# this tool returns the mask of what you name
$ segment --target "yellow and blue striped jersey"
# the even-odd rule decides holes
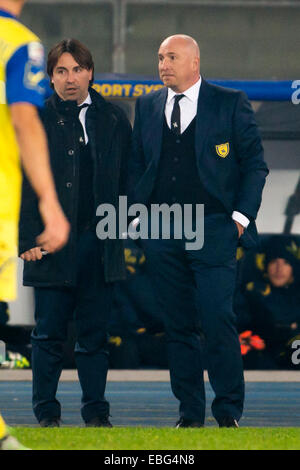
[[[45,93],[44,82],[44,52],[43,47],[38,38],[15,17],[4,10],[0,10],[0,300],[3,298],[10,299],[14,296],[11,289],[7,289],[8,284],[4,282],[6,274],[8,279],[13,277],[10,273],[12,272],[14,263],[11,258],[16,254],[17,238],[17,228],[19,212],[21,187],[21,176],[18,146],[10,114],[10,105],[17,103],[28,103],[42,107]],[[1,292],[5,290],[6,296]]]

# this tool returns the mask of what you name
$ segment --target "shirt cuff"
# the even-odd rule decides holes
[[[232,215],[232,219],[238,222],[245,228],[247,228],[250,222],[250,220],[241,213],[237,211],[233,211]]]

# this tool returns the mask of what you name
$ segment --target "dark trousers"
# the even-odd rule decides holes
[[[81,413],[84,421],[86,422],[97,416],[102,417],[109,415],[109,405],[104,396],[108,366],[107,339],[107,321],[111,309],[112,291],[112,285],[104,282],[103,267],[101,261],[101,250],[99,241],[94,233],[88,232],[80,237],[76,252],[77,276],[76,287],[35,287],[35,312],[36,326],[32,333],[33,406],[34,414],[39,421],[45,418],[60,417],[61,413],[60,404],[56,398],[56,394],[59,378],[62,370],[63,354],[62,346],[67,337],[68,322],[74,317],[77,340],[75,347],[75,359],[82,391],[82,406]]]
[[[163,314],[167,341],[167,348],[172,390],[176,397],[180,402],[180,416],[190,420],[205,422],[205,394],[203,376],[203,354],[199,334],[204,334],[208,373],[211,385],[215,393],[215,398],[212,405],[212,413],[219,423],[224,416],[230,416],[239,420],[243,412],[244,391],[243,367],[239,341],[235,324],[236,320],[232,307],[236,276],[236,253],[238,234],[235,224],[227,214],[216,214],[205,217],[205,234],[204,245],[201,250],[185,250],[185,240],[144,240],[143,245],[149,272],[153,279]]]

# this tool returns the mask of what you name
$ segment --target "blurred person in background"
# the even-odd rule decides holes
[[[166,334],[172,391],[180,402],[180,418],[175,427],[200,427],[204,425],[205,413],[205,398],[202,356],[199,335],[199,322],[205,337],[210,382],[216,395],[212,405],[212,412],[220,427],[237,427],[243,411],[244,395],[243,365],[232,305],[236,279],[236,252],[238,243],[250,247],[257,243],[257,234],[254,220],[260,207],[262,192],[268,171],[263,159],[263,149],[252,109],[244,93],[208,84],[200,75],[200,51],[195,39],[185,35],[176,35],[163,40],[158,52],[159,74],[166,88],[137,99],[133,137],[133,152],[130,166],[131,186],[134,190],[133,201],[145,204],[190,204],[195,208],[196,204],[204,204],[204,245],[202,249],[186,250],[185,245],[186,239],[156,239],[141,240],[158,297]]]
[[[141,248],[135,241],[128,239],[123,242],[126,267],[126,280],[115,282],[113,307],[108,325],[109,338],[108,342],[109,354],[109,367],[113,369],[134,369],[146,367],[161,368],[167,368],[166,344],[160,312],[152,282],[147,269],[147,261]],[[64,368],[76,368],[74,357],[74,346],[76,342],[76,331],[74,322],[70,322],[68,332],[68,340],[65,345],[64,358]]]
[[[0,302],[0,341],[3,341],[6,345],[6,357],[1,366],[2,367],[13,369],[21,369],[30,367],[31,357],[30,332],[30,328],[23,325],[14,325],[8,324],[9,318],[9,305],[5,302]]]
[[[21,188],[21,181],[20,156],[25,170],[37,195],[37,204],[43,223],[40,231],[36,235],[36,244],[49,252],[53,252],[59,249],[66,243],[69,233],[69,225],[58,202],[50,169],[46,137],[38,116],[37,107],[43,106],[44,89],[43,83],[44,75],[44,51],[39,39],[36,35],[19,22],[17,18],[21,13],[25,1],[13,0],[0,0],[0,182],[0,301],[10,301],[16,298],[16,274],[18,223]],[[7,432],[4,422],[0,416],[0,449],[23,448]]]
[[[273,235],[265,243],[263,252],[260,256],[260,269],[258,273],[253,272],[253,278],[240,287],[235,304],[235,310],[238,317],[238,325],[239,331],[250,330],[261,337],[267,346],[262,360],[266,369],[268,363],[270,368],[294,368],[291,358],[293,351],[291,345],[295,339],[299,339],[300,331],[300,250],[299,239],[295,236]],[[267,357],[269,362],[265,361]]]
[[[166,343],[162,318],[152,281],[147,269],[147,261],[142,249],[132,240],[128,239],[124,242],[125,248],[125,259],[127,275],[127,280],[116,283],[115,290],[115,295],[112,314],[109,324],[110,367],[117,369],[134,369],[144,367],[167,368],[167,360]]]
[[[98,239],[96,233],[96,209],[100,203],[110,203],[118,210],[119,195],[125,194],[127,154],[130,148],[131,127],[124,113],[117,107],[107,102],[91,87],[94,76],[94,65],[92,55],[85,45],[74,39],[64,39],[54,46],[48,54],[47,70],[54,93],[47,101],[41,116],[49,141],[51,163],[59,199],[71,225],[70,240],[60,253],[44,255],[34,241],[41,225],[36,199],[28,181],[24,179],[20,223],[20,243],[19,250],[24,261],[23,282],[25,286],[33,286],[35,295],[35,313],[36,325],[32,333],[33,409],[38,421],[42,427],[56,427],[60,425],[61,405],[55,397],[63,363],[63,344],[66,340],[68,323],[74,316],[76,333],[75,358],[82,391],[82,404],[81,413],[86,426],[111,427],[109,419],[109,404],[105,398],[106,379],[108,366],[107,337],[107,324],[111,309],[114,282],[125,278],[125,266],[122,240]]]

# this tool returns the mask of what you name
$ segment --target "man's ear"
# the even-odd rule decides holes
[[[193,63],[194,70],[197,71],[200,67],[200,62],[199,58],[195,57]]]

